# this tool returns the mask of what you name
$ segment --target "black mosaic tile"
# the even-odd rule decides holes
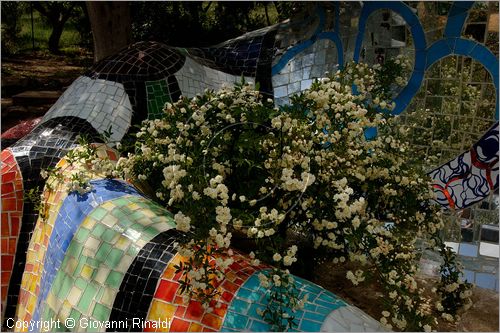
[[[183,235],[175,230],[169,230],[158,235],[142,248],[139,252],[129,268],[123,279],[113,305],[109,320],[112,321],[127,321],[127,327],[132,329],[132,322],[133,318],[138,318],[142,321],[145,320],[152,300],[159,280],[164,270],[176,252],[174,248],[174,243]],[[114,331],[111,327],[108,331]]]

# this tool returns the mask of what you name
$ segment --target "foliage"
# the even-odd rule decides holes
[[[21,14],[24,9],[24,5],[22,2],[12,1],[1,1],[1,11],[2,33],[1,44],[4,54],[8,54],[12,52],[15,45],[18,42],[19,34],[21,30],[19,19]]]
[[[196,47],[213,45],[241,35],[247,32],[268,26],[290,17],[293,12],[292,7],[301,7],[300,4],[288,2],[259,2],[253,1],[239,2],[224,2],[206,1],[200,2],[132,2],[131,7],[134,40],[155,40],[163,42],[169,45],[185,47]],[[174,33],[181,30],[183,33]]]

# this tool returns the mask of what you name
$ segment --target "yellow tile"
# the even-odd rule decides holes
[[[99,206],[108,211],[109,211],[113,210],[116,206],[112,201],[108,201]]]
[[[59,312],[59,319],[64,320],[68,318],[70,314],[72,307],[70,303],[66,300],[63,303]]]
[[[75,259],[71,257],[70,258],[67,262],[66,266],[64,270],[67,274],[72,275],[77,267],[78,265],[78,261]]]
[[[168,304],[160,301],[156,299],[154,299],[147,317],[149,321],[150,320],[167,319],[171,319],[173,316],[175,312],[177,307],[171,304]]]
[[[32,297],[31,296],[28,300],[26,309],[28,310],[26,311],[32,314],[33,314],[34,308],[35,308],[36,298]]]
[[[71,306],[76,306],[82,293],[83,293],[80,289],[75,286],[73,286],[68,295],[67,298],[68,301]]]
[[[90,266],[86,264],[82,267],[81,275],[84,279],[89,280],[92,278],[92,275],[94,271],[94,269]]]
[[[131,203],[127,204],[127,207],[131,209],[132,210],[137,210],[141,208],[138,204],[137,206],[137,203],[133,202],[129,202]]]
[[[59,300],[52,292],[49,292],[49,293],[46,300],[46,304],[50,306],[53,310],[55,310],[59,308],[61,302]]]
[[[130,242],[130,241],[127,237],[123,236],[120,235],[120,236],[116,243],[115,244],[115,248],[122,250],[124,250],[129,246]]]
[[[94,226],[96,222],[93,218],[89,217],[88,217],[86,218],[85,218],[82,224],[84,227],[91,230]]]

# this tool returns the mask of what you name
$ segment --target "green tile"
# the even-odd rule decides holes
[[[73,318],[76,321],[74,322],[78,322],[81,316],[81,313],[77,310],[73,308],[70,313],[69,317]]]
[[[71,256],[75,258],[79,258],[83,248],[83,245],[77,242],[71,242],[70,246],[68,248],[66,253]]]
[[[131,257],[135,257],[138,254],[140,250],[141,249],[136,246],[133,245],[129,246],[129,247],[127,251],[127,255],[128,253]]]
[[[97,288],[90,284],[88,284],[85,290],[82,295],[78,304],[78,308],[83,312],[87,312],[92,301],[93,300],[97,290]]]
[[[85,290],[85,289],[88,284],[88,282],[82,278],[80,278],[80,277],[76,279],[75,284],[79,289],[84,290]]]
[[[95,259],[100,261],[103,262],[105,261],[108,254],[111,248],[111,245],[107,243],[102,243],[99,248],[95,256]]]
[[[103,287],[101,287],[98,292],[96,296],[96,300],[101,300],[102,298],[103,293],[104,295],[105,288]]]
[[[110,286],[116,288],[114,289],[119,289],[121,282],[123,278],[123,274],[119,272],[115,271],[111,271],[106,280],[106,284]]]
[[[71,277],[66,275],[64,278],[63,283],[61,284],[54,284],[59,288],[57,291],[59,300],[60,299],[65,299],[74,283],[74,279]]]
[[[86,261],[87,264],[94,268],[98,268],[100,266],[102,262],[93,258],[89,257],[87,257],[85,261]]]
[[[105,321],[105,320],[109,319],[109,317],[111,310],[104,306],[98,303],[97,303],[94,308],[92,315],[95,318],[100,321]]]
[[[80,227],[78,231],[77,231],[75,235],[75,239],[79,241],[80,243],[84,243],[88,237],[90,233],[91,232],[87,229]]]
[[[96,238],[100,238],[100,236],[108,229],[105,226],[99,223],[96,223],[95,227],[93,228],[92,233],[94,235],[98,237]]]
[[[110,243],[113,238],[117,235],[117,232],[112,229],[108,229],[102,234],[101,238],[105,241],[109,243]]]
[[[108,213],[108,211],[101,207],[98,207],[90,213],[89,216],[99,221],[103,219]]]
[[[128,215],[121,209],[114,209],[111,213],[112,215],[120,221],[123,219],[127,219]]]
[[[132,201],[130,197],[119,197],[121,198],[114,199],[113,202],[115,206],[125,206],[131,202]],[[115,209],[112,210],[116,210],[116,207]]]
[[[122,259],[124,252],[124,251],[117,249],[113,248],[108,255],[106,260],[106,264],[111,268],[113,269],[119,264],[121,259]]]

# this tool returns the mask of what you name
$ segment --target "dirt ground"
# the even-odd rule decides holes
[[[362,285],[354,286],[350,281],[345,278],[347,267],[341,268],[331,265],[326,264],[317,270],[315,282],[354,305],[358,307],[376,319],[381,317],[382,302],[381,300],[382,294],[376,285]],[[499,332],[499,294],[493,291],[475,287],[472,294],[473,305],[469,310],[461,314],[461,318],[458,322],[453,324],[438,317],[438,332]],[[430,289],[432,284],[432,278],[422,276],[419,281],[422,286],[430,286],[426,288]],[[426,294],[429,295],[432,293],[428,289]]]

